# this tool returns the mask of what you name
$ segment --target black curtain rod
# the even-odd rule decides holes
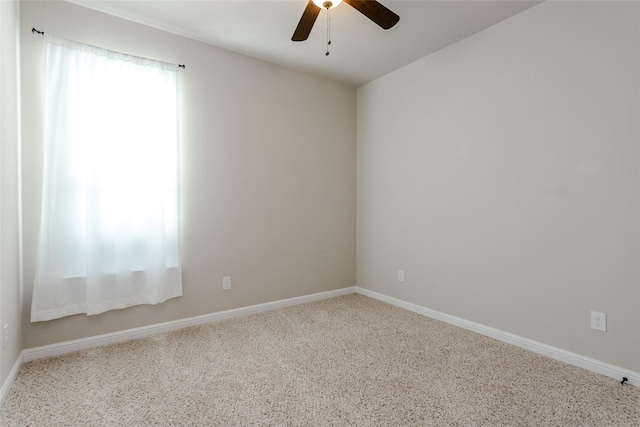
[[[31,30],[33,35],[34,34],[38,33],[36,34],[44,35],[44,33],[45,32],[37,30],[35,27]],[[184,64],[178,64],[178,67],[184,69],[186,68],[186,65]]]

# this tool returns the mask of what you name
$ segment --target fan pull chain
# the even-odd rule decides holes
[[[331,45],[330,32],[330,10],[331,9],[327,8],[327,50],[325,55],[328,56],[330,55],[329,48],[330,43]]]

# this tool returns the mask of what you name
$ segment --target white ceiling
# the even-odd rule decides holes
[[[331,11],[331,37],[330,56],[325,56],[327,31],[326,11],[321,12],[308,40],[301,42],[292,42],[291,37],[306,6],[308,0],[145,0],[141,1],[111,0],[71,0],[75,3],[135,21],[257,58],[301,71],[309,72],[357,87],[410,63],[533,6],[540,1],[516,0],[473,0],[469,1],[451,0],[379,0],[386,6],[400,16],[400,22],[390,30],[383,30],[345,2]]]

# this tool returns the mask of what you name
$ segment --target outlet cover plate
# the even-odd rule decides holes
[[[599,331],[606,332],[606,313],[603,313],[591,311],[591,328]]]
[[[8,344],[9,332],[9,324],[5,324],[3,327],[2,336],[2,343],[3,349],[6,349]]]

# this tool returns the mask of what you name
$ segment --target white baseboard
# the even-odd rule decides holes
[[[69,341],[24,350],[23,361],[27,362],[38,359],[55,356],[71,352],[145,337],[159,333],[177,330],[192,326],[194,326],[229,319],[300,304],[355,293],[355,286],[346,288],[286,299],[204,315],[142,327]]]
[[[466,329],[533,352],[616,379],[620,381],[626,376],[628,383],[640,388],[640,373],[635,372],[584,356],[496,329],[473,322],[454,316],[443,313],[359,287],[356,287],[356,292],[363,295],[400,307],[416,313]]]
[[[14,364],[8,376],[3,383],[0,392],[0,407],[5,399],[19,372],[21,366],[23,362],[24,355],[24,351],[20,353],[20,354]]]
[[[71,352],[148,336],[159,333],[177,330],[189,327],[286,307],[354,293],[358,293],[465,329],[470,330],[519,347],[619,380],[626,376],[629,384],[640,387],[640,373],[635,372],[564,350],[460,318],[446,314],[356,286],[346,288],[266,303],[168,322],[75,340],[34,348],[24,349],[1,388],[0,395],[0,403],[4,400],[19,371],[22,363],[42,358],[60,355]]]

